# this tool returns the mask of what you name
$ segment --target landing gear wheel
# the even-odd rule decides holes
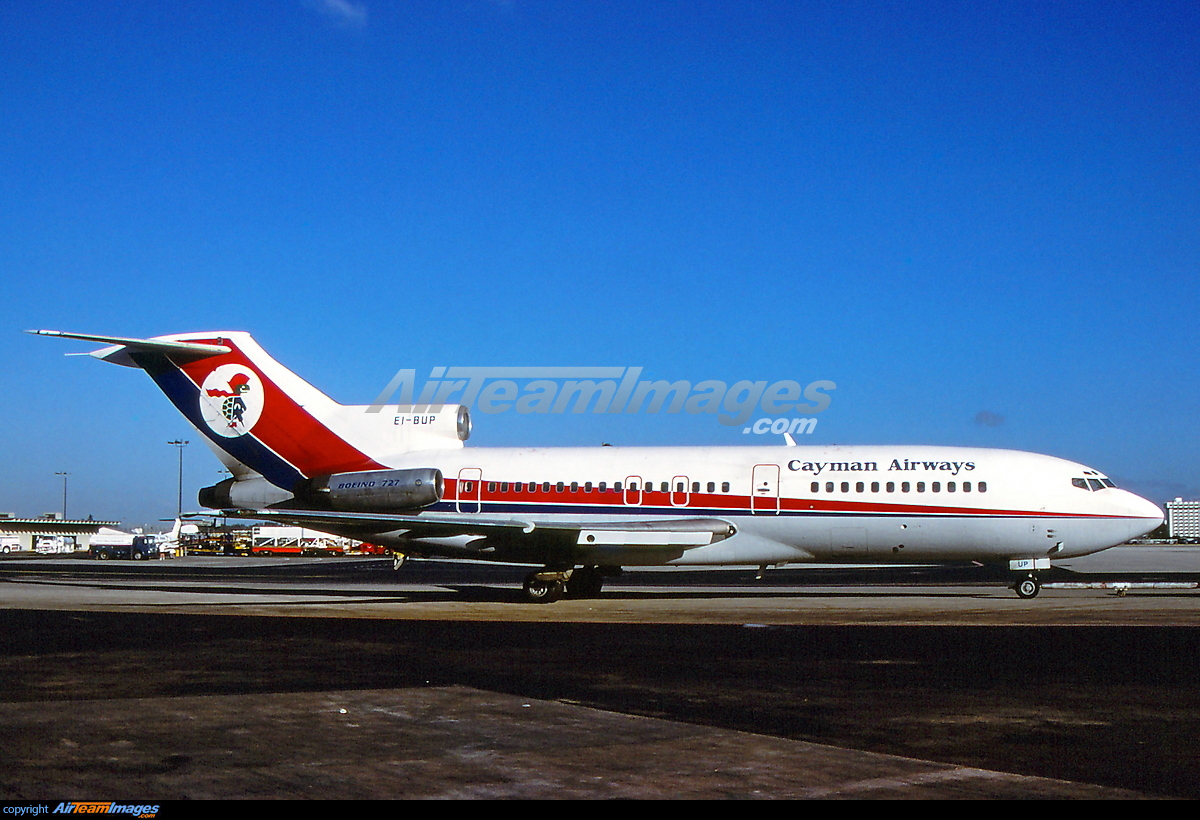
[[[574,570],[566,585],[566,597],[578,599],[594,598],[600,595],[604,581],[604,577],[599,567],[591,566]]]
[[[392,567],[393,571],[399,571],[405,563],[407,558],[406,554],[399,552],[392,552]]]
[[[523,588],[526,600],[532,603],[552,603],[562,599],[564,592],[564,585],[562,581],[551,581],[543,580],[534,575],[530,575],[525,580]]]
[[[1015,584],[1013,588],[1017,595],[1023,599],[1031,599],[1037,596],[1040,591],[1041,585],[1037,578],[1030,576],[1030,577],[1022,579]]]

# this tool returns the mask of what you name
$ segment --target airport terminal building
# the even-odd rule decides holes
[[[48,553],[71,553],[89,548],[91,539],[101,528],[119,526],[119,521],[67,520],[56,514],[47,514],[39,518],[23,519],[9,513],[0,513],[0,553],[5,554],[18,551]]]
[[[1200,538],[1200,501],[1184,501],[1181,497],[1165,504],[1170,538]]]

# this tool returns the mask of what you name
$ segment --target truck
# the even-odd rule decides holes
[[[159,549],[156,537],[152,535],[134,535],[129,544],[119,543],[93,543],[90,548],[91,557],[100,560],[118,559],[129,560],[145,560],[159,557]]]

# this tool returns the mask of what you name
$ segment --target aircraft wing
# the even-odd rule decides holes
[[[417,515],[344,512],[275,508],[259,510],[224,510],[221,515],[234,518],[257,519],[332,531],[369,541],[375,536],[387,536],[387,542],[417,542],[426,546],[439,546],[425,539],[448,539],[465,536],[473,538],[469,552],[481,552],[496,546],[567,550],[580,559],[615,559],[622,553],[675,553],[724,540],[737,532],[735,526],[727,520],[694,517],[640,521],[551,521],[509,518],[504,519],[441,513],[425,513]]]

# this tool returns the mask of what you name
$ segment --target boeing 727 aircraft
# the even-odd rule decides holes
[[[1009,450],[923,446],[571,448],[465,448],[471,423],[466,407],[402,407],[394,411],[338,404],[275,361],[245,332],[206,332],[137,339],[43,331],[29,332],[106,344],[91,357],[145,370],[216,452],[233,477],[200,491],[200,504],[235,516],[313,527],[382,545],[396,552],[534,565],[523,586],[530,602],[594,596],[622,566],[779,565],[797,562],[903,563],[969,561],[1010,566],[1017,595],[1030,599],[1041,589],[1037,575],[1051,560],[1094,553],[1154,530],[1164,519],[1157,505],[1121,489],[1095,469],[1059,458]]]

